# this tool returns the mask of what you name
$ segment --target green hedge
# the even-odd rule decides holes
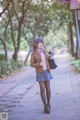
[[[23,66],[23,63],[19,61],[17,61],[11,60],[13,61],[4,62],[6,61],[1,61],[0,64],[0,77],[3,77],[7,75],[11,75],[11,74],[19,69]]]
[[[0,54],[0,61],[4,60],[5,59],[5,55],[1,53]]]
[[[80,73],[80,60],[73,60],[72,63],[76,68]]]

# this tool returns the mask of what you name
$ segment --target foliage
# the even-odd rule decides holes
[[[76,70],[80,72],[80,60],[73,60],[72,62],[72,66],[73,64],[76,68]]]
[[[16,61],[12,60],[13,61],[4,62],[6,61],[1,61],[0,64],[0,77],[3,77],[7,75],[10,75],[14,72],[20,69],[23,65],[20,61]]]
[[[60,27],[58,30],[52,31],[54,30],[50,30],[46,37],[44,37],[44,41],[46,46],[49,47],[54,48],[58,48],[59,49],[63,47],[67,47],[68,34],[67,33],[66,26],[62,26],[64,27]]]
[[[4,54],[0,54],[0,61],[1,61],[5,59],[5,55]]]
[[[7,44],[7,47],[11,49],[14,49],[14,58],[18,59],[17,58],[17,55],[20,49],[22,49],[32,47],[31,45],[33,41],[34,37],[38,36],[42,36],[43,37],[50,33],[49,31],[51,30],[57,33],[57,30],[64,26],[65,24],[68,25],[71,18],[70,17],[71,15],[69,7],[71,6],[67,5],[61,5],[55,0],[4,0],[1,7],[2,7],[2,12],[0,12],[1,19],[0,22],[1,23],[0,28],[0,33],[1,33],[3,40],[4,38]],[[27,43],[27,45],[25,47],[25,40]],[[28,44],[29,47],[27,47]],[[58,37],[57,40],[58,42]]]

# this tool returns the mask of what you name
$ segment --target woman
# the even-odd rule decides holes
[[[50,70],[51,70],[49,65],[47,56],[45,51],[44,48],[43,42],[41,38],[36,38],[34,41],[34,51],[31,55],[31,66],[36,68],[36,81],[40,82],[39,83],[40,89],[40,93],[44,106],[44,112],[46,113],[50,113],[50,106],[51,108],[50,104],[51,92],[50,85],[50,81],[52,78],[52,74],[51,76]]]

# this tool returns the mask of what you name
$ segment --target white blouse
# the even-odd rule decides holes
[[[43,69],[44,70],[48,69],[47,68],[45,55],[44,56],[43,50],[41,53],[40,51],[42,63]]]

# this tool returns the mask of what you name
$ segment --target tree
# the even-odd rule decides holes
[[[0,40],[2,43],[4,48],[5,56],[5,61],[9,60],[8,59],[7,54],[7,49],[6,45],[5,40],[3,40],[0,36]]]
[[[6,31],[8,35],[11,39],[14,47],[14,50],[13,59],[17,60],[17,56],[20,49],[21,37],[23,37],[27,42],[31,49],[32,45],[31,45],[33,41],[36,36],[41,36],[43,37],[47,35],[50,29],[51,30],[56,31],[63,26],[67,26],[70,20],[70,10],[68,5],[61,5],[56,2],[56,0],[27,0],[29,1],[23,0],[4,0],[2,6],[2,13],[1,11],[0,15],[5,17],[3,18],[7,18],[6,19],[5,23],[7,24]]]

